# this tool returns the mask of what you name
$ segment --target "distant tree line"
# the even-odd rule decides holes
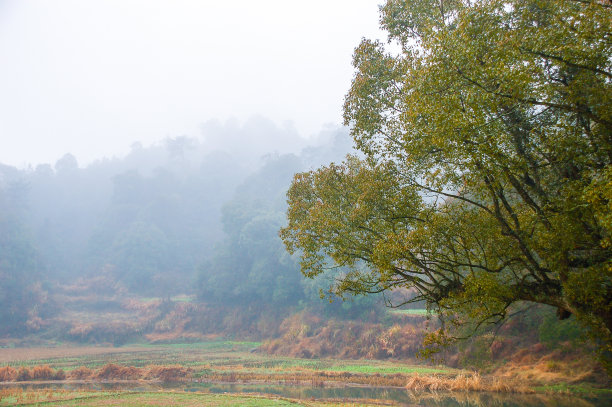
[[[24,332],[53,310],[49,295],[58,284],[69,284],[79,278],[93,278],[104,273],[117,281],[129,294],[167,298],[180,293],[195,294],[199,300],[212,304],[244,306],[249,304],[320,307],[319,289],[327,287],[329,281],[303,281],[295,258],[286,252],[278,235],[278,229],[285,224],[286,193],[294,173],[342,158],[350,149],[351,142],[345,129],[330,129],[309,147],[297,146],[294,153],[270,151],[262,156],[265,146],[254,147],[249,156],[244,148],[237,150],[219,144],[221,135],[231,140],[250,132],[261,135],[264,131],[277,132],[273,139],[283,136],[282,131],[273,129],[267,123],[256,122],[256,128],[214,127],[216,133],[208,137],[217,149],[213,149],[205,142],[181,136],[147,148],[137,143],[125,158],[104,159],[81,169],[74,155],[67,154],[52,165],[46,164],[23,170],[0,165],[0,327],[0,334]],[[352,306],[335,304],[328,307],[329,312],[340,312]],[[361,305],[368,308],[373,301],[366,299]]]

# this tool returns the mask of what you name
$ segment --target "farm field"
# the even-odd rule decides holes
[[[365,385],[403,386],[409,375],[416,373],[420,374],[453,375],[460,371],[444,367],[410,365],[395,361],[318,359],[304,359],[261,354],[254,351],[259,342],[217,341],[190,344],[132,345],[121,347],[102,347],[30,348],[0,349],[0,365],[7,365],[16,368],[46,365],[55,370],[61,369],[69,375],[72,370],[81,367],[92,369],[98,369],[111,363],[116,365],[143,368],[150,365],[179,365],[190,369],[192,381],[244,382],[257,381],[327,383],[349,383]]]
[[[0,406],[26,405],[31,406],[149,406],[171,405],[179,407],[184,406],[308,406],[312,407],[359,406],[394,406],[449,407],[463,406],[486,407],[490,406],[503,407],[599,407],[608,406],[612,398],[604,396],[575,397],[567,394],[532,394],[526,395],[473,392],[413,392],[405,390],[378,394],[369,394],[374,397],[336,397],[318,398],[314,396],[306,397],[302,394],[287,397],[270,393],[265,394],[253,392],[220,391],[216,388],[193,390],[159,389],[103,390],[82,388],[73,390],[46,388],[42,389],[13,387],[0,389]]]
[[[201,406],[242,406],[251,407],[286,406],[365,406],[384,405],[379,403],[361,403],[301,401],[275,397],[268,397],[261,395],[237,395],[173,392],[125,392],[69,391],[59,392],[39,391],[13,392],[13,394],[5,393],[5,397],[0,398],[0,406],[7,405],[65,406],[125,406],[130,407],[170,405],[178,407]]]
[[[382,405],[451,406],[461,404],[485,406],[493,402],[502,407],[542,405],[595,407],[607,405],[611,399],[609,394],[591,395],[576,398],[565,395],[547,396],[544,389],[538,394],[530,394],[530,389],[522,389],[523,393],[508,393],[519,389],[497,389],[498,393],[491,392],[491,383],[468,372],[439,366],[413,365],[397,361],[323,359],[317,360],[265,355],[257,352],[258,342],[226,341],[220,340],[200,343],[151,345],[135,344],[119,347],[0,348],[0,368],[32,371],[45,365],[54,371],[62,371],[67,380],[27,381],[4,383],[0,386],[0,405],[81,406],[138,406],[161,405],[186,406],[204,405],[211,406],[290,406]],[[178,367],[189,374],[169,381],[148,375],[154,369]],[[90,373],[78,380],[73,375],[84,370]]]

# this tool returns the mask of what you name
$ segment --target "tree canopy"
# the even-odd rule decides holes
[[[388,33],[390,45],[364,38],[354,53],[355,75],[345,101],[344,116],[361,156],[348,157],[343,163],[296,175],[288,196],[288,224],[280,233],[289,251],[301,253],[302,271],[311,277],[337,265],[352,267],[335,286],[337,293],[372,293],[400,287],[414,287],[420,294],[412,300],[424,300],[456,324],[467,321],[498,322],[507,317],[515,303],[522,301],[554,305],[562,319],[574,314],[600,342],[603,360],[612,361],[612,103],[612,6],[605,0],[389,0],[381,8],[381,25]],[[437,338],[447,338],[453,323]]]
[[[22,332],[38,323],[40,312],[39,308],[43,308],[44,302],[41,298],[41,286],[35,282],[39,276],[41,267],[38,254],[30,238],[27,229],[20,220],[24,200],[27,193],[27,184],[21,181],[16,181],[4,187],[0,183],[0,282],[0,331],[0,336],[12,332]]]

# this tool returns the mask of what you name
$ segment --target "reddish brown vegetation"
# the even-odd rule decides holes
[[[74,323],[68,332],[68,336],[71,340],[75,340],[80,342],[103,343],[123,344],[130,338],[138,336],[143,328],[140,323],[127,321],[106,321],[102,322],[86,324],[82,323]]]
[[[31,375],[29,369],[25,367],[20,367],[17,371],[16,377],[15,381],[26,381],[31,379]]]
[[[122,366],[111,363],[103,366],[97,370],[92,369],[82,366],[71,371],[67,374],[61,369],[55,370],[47,365],[29,367],[22,367],[15,369],[9,366],[0,367],[0,382],[32,381],[64,380],[67,378],[73,380],[146,380],[179,381],[191,377],[192,370],[178,365],[151,365],[141,368],[130,366]]]
[[[64,371],[60,369],[56,370],[52,369],[49,365],[44,365],[42,366],[36,366],[30,369],[30,376],[32,380],[64,380],[66,376]]]
[[[71,285],[58,286],[58,289],[66,294],[74,296],[101,295],[113,296],[118,295],[125,295],[127,289],[113,277],[111,267],[106,266],[98,273],[95,276],[86,278],[80,278]]]
[[[4,398],[12,398],[11,402],[15,402],[20,405],[24,404],[31,405],[38,405],[38,403],[43,402],[67,400],[71,398],[69,390],[59,389],[44,389],[40,390],[30,389],[25,390],[20,387],[9,387],[0,389],[0,402],[2,402]]]
[[[17,372],[15,369],[9,366],[4,366],[6,367],[0,367],[0,382],[5,382],[14,381],[16,380]]]
[[[9,366],[0,367],[0,382],[26,381],[31,380],[36,380],[40,381],[49,380],[63,380],[67,377],[65,373],[62,369],[55,370],[47,365],[43,365],[41,366],[35,366],[30,368],[26,367],[20,367],[19,369],[15,369]]]
[[[141,378],[142,374],[141,369],[131,366],[121,366],[110,363],[104,366],[96,373],[95,378],[101,380],[136,380]]]
[[[89,378],[100,380],[148,380],[177,381],[191,377],[191,370],[187,368],[177,365],[160,366],[158,365],[151,365],[141,368],[130,366],[121,366],[113,364],[107,364],[101,368],[96,372],[92,372]]]
[[[311,314],[299,313],[285,319],[280,326],[281,337],[267,341],[260,348],[267,353],[309,358],[325,357],[354,358],[386,358],[390,357],[408,359],[414,358],[421,347],[424,331],[422,317],[419,325],[405,324],[396,324],[386,328],[380,324],[351,321],[325,320]]]
[[[156,365],[151,365],[146,367],[145,378],[150,379],[158,379],[162,381],[176,381],[187,378],[191,377],[191,370],[182,366],[178,365],[166,365],[162,366]]]
[[[551,351],[546,350],[540,343],[527,348],[521,349],[512,354],[507,362],[502,364],[493,371],[493,375],[509,380],[520,381],[535,384],[577,383],[586,382],[597,386],[610,387],[610,379],[601,365],[594,358],[592,354],[588,354],[576,349],[558,349]]]
[[[81,366],[76,368],[69,372],[68,378],[76,380],[81,380],[90,379],[94,374],[93,370],[84,366]]]

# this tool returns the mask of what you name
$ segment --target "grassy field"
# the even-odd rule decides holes
[[[212,341],[200,343],[155,345],[131,345],[122,347],[44,348],[30,348],[0,349],[0,365],[9,365],[15,367],[25,366],[48,365],[54,369],[62,369],[68,372],[76,367],[83,366],[90,368],[98,368],[109,363],[127,366],[141,367],[153,364],[162,365],[170,365],[179,364],[193,369],[195,377],[201,377],[236,374],[305,375],[322,372],[333,373],[346,373],[362,376],[387,375],[420,373],[425,374],[456,374],[456,370],[443,367],[419,366],[392,361],[360,360],[344,360],[326,359],[312,360],[260,354],[253,351],[260,343],[254,342],[222,341]]]
[[[501,394],[519,390],[510,388],[506,382],[496,381],[467,372],[440,366],[412,365],[397,361],[318,359],[304,359],[262,354],[257,352],[258,342],[224,341],[219,340],[210,342],[159,345],[137,344],[115,347],[0,348],[0,370],[7,365],[16,370],[34,369],[44,365],[65,371],[67,382],[50,382],[40,389],[30,380],[0,385],[0,405],[81,406],[138,406],[161,405],[186,406],[204,405],[213,406],[237,405],[250,406],[276,406],[397,405],[397,391],[406,396],[405,386],[420,392],[455,391],[462,393],[497,391]],[[163,379],[146,374],[157,366],[173,367],[177,365],[188,368],[188,375],[178,379],[181,384],[163,383]],[[100,374],[110,363],[137,372],[135,377],[124,378],[132,382],[123,382],[117,377],[106,378]],[[92,373],[84,379],[75,379],[70,373],[83,366],[89,368]],[[274,386],[294,389],[275,393],[268,388]],[[282,394],[274,397],[250,393]],[[379,389],[377,393],[366,393],[368,389]],[[352,393],[340,392],[349,389],[358,389]]]
[[[400,362],[364,360],[317,360],[265,355],[253,351],[260,343],[233,341],[211,341],[199,343],[154,345],[136,344],[120,347],[10,348],[0,349],[0,366],[10,366],[15,369],[46,365],[54,369],[62,369],[70,378],[70,371],[83,366],[98,372],[110,363],[144,369],[151,365],[180,365],[192,369],[186,387],[200,383],[256,383],[294,386],[300,384],[316,388],[324,386],[339,387],[350,385],[389,386],[403,387],[412,373],[451,375],[457,373],[451,369],[426,366],[410,366]],[[107,406],[111,405],[132,406],[161,405],[186,406],[199,405],[222,406],[228,405],[263,406],[301,405],[308,406],[359,405],[365,405],[366,400],[334,402],[318,399],[306,401],[237,394],[211,394],[201,393],[202,387],[195,393],[170,392],[160,386],[159,391],[149,392],[146,387],[137,393],[130,392],[133,385],[125,385],[125,391],[98,391],[50,389],[37,390],[26,382],[9,387],[0,387],[4,393],[0,405],[29,404],[47,406]],[[372,405],[393,404],[385,400],[366,402]],[[93,386],[97,384],[94,377],[85,381]]]
[[[464,406],[486,407],[493,406],[518,407],[598,407],[609,406],[612,398],[608,397],[590,398],[578,398],[566,395],[536,394],[527,395],[465,392],[424,392],[418,393],[406,392],[402,400],[370,399],[337,399],[319,400],[312,398],[296,398],[254,394],[218,394],[206,392],[193,392],[161,390],[157,391],[141,391],[57,390],[23,390],[18,389],[0,389],[0,406],[126,406],[130,407],[159,406],[173,406],[177,407],[190,406],[296,406],[323,407],[350,406],[398,406],[402,405],[439,407]]]
[[[319,407],[326,406],[330,407],[339,406],[371,406],[390,405],[386,402],[377,403],[373,401],[354,403],[342,401],[336,402],[294,400],[277,397],[268,397],[261,395],[234,395],[178,392],[135,392],[63,391],[16,391],[12,393],[0,390],[0,406],[26,405],[35,406],[85,406],[92,407],[115,406],[137,407],[148,406],[170,406],[180,407],[211,406],[215,407],[234,406],[256,407],[289,406],[306,406]]]

